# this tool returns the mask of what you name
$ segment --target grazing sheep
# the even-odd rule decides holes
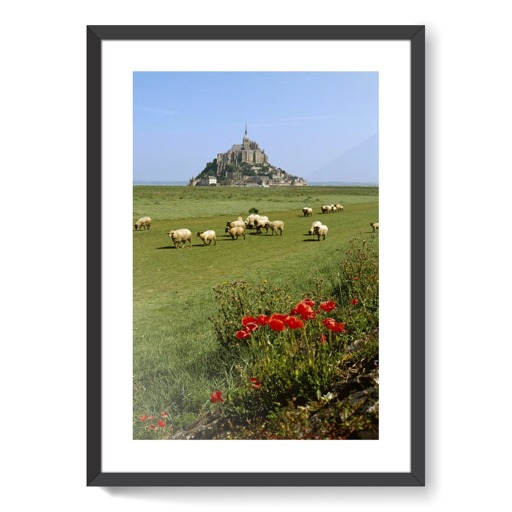
[[[323,214],[328,213],[333,211],[334,207],[334,205],[330,204],[332,205],[325,205],[321,207],[321,210]]]
[[[236,226],[245,227],[245,222],[242,220],[237,220],[235,221],[227,222],[226,224],[227,228],[236,227]]]
[[[255,220],[254,218],[253,227],[257,229],[257,234],[261,234],[261,230],[269,220],[267,216],[258,216]]]
[[[141,230],[143,226],[145,230],[147,229],[149,230],[151,226],[151,222],[152,222],[151,218],[146,216],[141,218],[135,223],[134,228],[136,230]]]
[[[281,235],[283,234],[284,224],[282,221],[277,220],[275,221],[265,223],[264,227],[266,228],[266,233],[267,235],[269,229],[271,229],[273,236],[275,231],[279,231],[280,236]]]
[[[230,235],[232,239],[238,239],[239,236],[243,236],[244,240],[245,238],[245,229],[242,227],[238,226],[230,228],[226,228],[227,231]]]
[[[335,211],[342,211],[343,213],[344,209],[343,205],[339,204],[336,204],[335,207]]]
[[[192,244],[192,234],[190,230],[183,228],[184,229],[172,230],[167,234],[173,241],[176,248],[183,248],[188,240],[190,248]]]
[[[313,222],[309,229],[308,234],[311,235],[314,233],[314,229],[316,226],[320,226],[323,224],[319,221],[314,221],[316,222]]]
[[[257,214],[251,214],[246,218],[245,222],[245,226],[248,228],[252,228],[253,227],[253,223],[256,218],[260,216]]]
[[[210,245],[213,240],[215,246],[216,244],[216,234],[214,230],[207,230],[202,232],[198,232],[197,235],[199,237],[203,240],[203,245]]]
[[[262,216],[258,214],[250,214],[245,221],[245,224],[247,228],[252,228],[256,227],[257,228],[258,223],[263,223],[269,220],[267,216]]]
[[[321,226],[315,226],[314,230],[314,234],[316,234],[318,238],[318,241],[320,241],[320,238],[322,235],[323,239],[324,240],[325,240],[328,230],[327,226],[323,225],[319,225]]]
[[[313,209],[308,207],[304,207],[303,209],[302,207],[302,211],[304,215],[304,217],[312,216],[313,210]]]
[[[375,231],[379,229],[379,223],[370,223],[370,227],[371,226],[374,233],[375,233]]]

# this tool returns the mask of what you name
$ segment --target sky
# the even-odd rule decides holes
[[[378,182],[378,73],[374,72],[134,72],[133,77],[133,143],[134,181],[185,181],[200,173],[219,153],[228,151],[232,145],[241,143],[247,126],[248,135],[267,154],[270,164],[310,181]]]

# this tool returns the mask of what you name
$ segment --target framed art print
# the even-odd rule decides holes
[[[87,486],[425,486],[425,300],[425,196],[425,26],[87,26],[87,186],[88,204]]]

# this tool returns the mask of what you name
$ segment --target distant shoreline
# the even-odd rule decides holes
[[[359,182],[340,182],[333,181],[329,182],[309,182],[307,186],[329,186],[362,187],[377,187],[380,185],[377,183]],[[133,184],[135,186],[188,186],[189,181],[134,181]],[[294,187],[297,188],[304,188],[302,187]]]

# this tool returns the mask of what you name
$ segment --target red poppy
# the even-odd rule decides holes
[[[216,391],[210,395],[210,402],[213,403],[220,402],[224,402],[224,400],[222,397],[222,392],[218,390]]]
[[[150,417],[146,415],[142,415],[144,416],[140,416],[139,419],[141,421],[145,421]]]
[[[358,303],[359,301],[360,300],[355,298],[351,300],[351,303],[354,305]]]
[[[153,424],[152,424],[148,427],[152,430],[157,430],[157,426],[156,426]]]
[[[281,314],[275,313],[271,315],[269,322],[273,320],[279,320],[282,322],[288,315]]]
[[[160,420],[158,423],[158,424],[161,428],[165,427],[166,424],[165,423],[163,420]]]
[[[297,304],[295,309],[296,309],[299,314],[301,314],[304,312],[310,312],[314,310],[312,310],[312,306],[311,304],[307,304],[303,301]]]
[[[328,326],[336,323],[334,319],[332,318],[327,318],[322,321],[322,324],[327,327]]]
[[[291,329],[295,329],[304,327],[304,322],[301,320],[293,316],[287,316],[284,321],[285,324]]]
[[[245,324],[245,330],[249,331],[250,332],[257,331],[255,330],[259,329],[259,325],[255,322],[247,322],[249,323]]]
[[[312,308],[311,305],[305,303],[305,301],[301,301],[294,307],[290,313],[292,315],[300,315],[303,320],[307,320],[314,319],[315,317],[315,313]]]
[[[161,413],[161,417],[163,418],[167,418],[168,417],[168,413],[165,411]]]
[[[242,325],[247,326],[247,324],[251,323],[256,323],[257,321],[257,319],[251,316],[244,316],[242,319]]]
[[[315,318],[315,312],[311,310],[312,311],[305,311],[300,314],[301,318],[304,320],[311,320]]]
[[[320,338],[320,342],[321,344],[325,344],[327,340],[327,338],[325,334],[322,334]]]
[[[346,332],[345,327],[345,323],[335,323],[335,322],[326,326],[327,328],[333,332]]]
[[[316,303],[312,300],[308,298],[305,299],[301,301],[301,302],[306,305],[311,307],[312,306]]]
[[[245,339],[250,337],[251,335],[251,333],[245,330],[240,330],[236,332],[235,335],[237,338],[238,339]]]
[[[327,301],[320,303],[320,305],[319,305],[321,309],[327,312],[329,312],[336,308],[336,306],[335,302],[331,301]]]
[[[357,277],[354,277],[353,280],[356,281],[360,278]]]
[[[249,380],[251,383],[253,388],[256,389],[260,389],[262,385],[262,383],[256,378],[249,378]]]
[[[266,315],[262,314],[260,314],[256,319],[257,324],[261,325],[265,325],[269,323],[270,318]]]
[[[286,327],[283,321],[277,318],[274,318],[270,320],[269,324],[268,324],[271,329],[275,331],[284,331]]]

